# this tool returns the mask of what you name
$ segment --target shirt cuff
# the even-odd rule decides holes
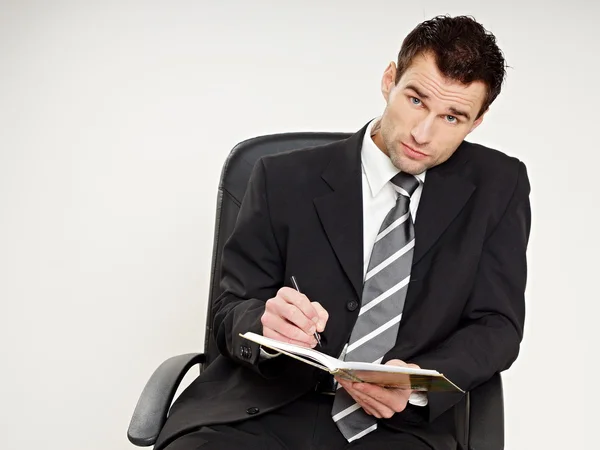
[[[275,352],[271,353],[271,351],[267,351],[262,346],[260,349],[260,358],[264,360],[266,360],[274,358],[280,355],[282,353],[278,352]]]
[[[419,406],[422,407],[427,406],[428,402],[428,398],[426,392],[412,392],[409,398],[409,403],[415,406]]]

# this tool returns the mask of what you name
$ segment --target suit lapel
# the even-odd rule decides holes
[[[314,203],[323,228],[340,264],[350,281],[359,299],[361,298],[363,283],[363,223],[362,200],[362,184],[360,152],[366,125],[362,130],[341,143],[339,148],[335,151],[321,178],[332,188],[332,192],[314,199]]]
[[[446,163],[428,170],[425,181],[422,195],[420,201],[415,224],[415,249],[413,259],[413,265],[417,263],[440,237],[453,220],[460,212],[476,188],[469,180],[461,175],[460,166],[465,162],[460,148]]]
[[[321,223],[339,262],[350,281],[359,299],[362,297],[363,281],[363,230],[361,152],[363,137],[367,126],[341,143],[335,150],[322,176],[333,192],[313,199]],[[455,154],[445,163],[428,170],[419,205],[415,227],[415,249],[413,259],[413,266],[423,257],[436,242],[465,205],[475,190],[475,185],[463,176],[464,170],[465,156],[460,147]]]

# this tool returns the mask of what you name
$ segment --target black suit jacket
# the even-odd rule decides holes
[[[320,302],[329,313],[329,321],[322,335],[323,352],[339,356],[357,318],[363,283],[363,251],[361,149],[365,127],[345,141],[262,158],[254,168],[234,231],[222,253],[222,295],[215,303],[214,329],[221,354],[176,400],[157,444],[158,449],[181,434],[203,425],[248,419],[257,410],[260,415],[292,401],[314,388],[318,370],[285,356],[266,361],[260,359],[259,346],[238,336],[247,331],[262,333],[260,318],[269,299],[295,274],[309,300]],[[508,368],[516,358],[523,333],[526,274],[526,250],[530,227],[529,183],[524,163],[494,150],[465,141],[447,162],[428,170],[415,225],[415,247],[411,279],[396,343],[382,362],[395,358],[440,371],[464,390],[471,390],[495,374]],[[383,423],[419,435],[437,449],[455,447],[453,407],[461,400],[462,394],[430,393],[427,408],[410,407]]]

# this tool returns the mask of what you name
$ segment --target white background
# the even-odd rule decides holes
[[[379,86],[381,73],[395,57],[403,38],[417,23],[438,14],[471,14],[494,32],[511,68],[503,91],[480,128],[468,138],[519,157],[527,164],[532,185],[533,228],[529,254],[530,266],[527,325],[520,358],[505,375],[506,449],[597,448],[591,434],[598,421],[598,303],[598,199],[599,61],[598,3],[580,0],[546,2],[538,1],[287,1],[40,1],[6,0],[0,2],[0,438],[2,449],[121,450],[133,448],[126,440],[126,427],[140,391],[156,366],[171,355],[202,350],[218,177],[227,154],[238,141],[261,134],[297,130],[355,131],[383,110]]]

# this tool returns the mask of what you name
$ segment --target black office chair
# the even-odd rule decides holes
[[[218,191],[216,220],[205,341],[205,353],[186,354],[173,357],[162,363],[148,381],[138,401],[128,429],[128,439],[137,446],[150,446],[154,444],[165,421],[175,394],[182,379],[192,366],[199,364],[201,372],[212,362],[219,352],[213,337],[212,322],[212,304],[220,294],[221,257],[224,244],[232,232],[253,166],[260,157],[281,152],[323,144],[348,138],[350,133],[332,133],[300,132],[269,135],[246,140],[234,147],[224,165]],[[457,439],[461,449],[476,450],[502,450],[504,446],[503,396],[501,378],[499,373],[486,383],[467,394],[456,409]]]

